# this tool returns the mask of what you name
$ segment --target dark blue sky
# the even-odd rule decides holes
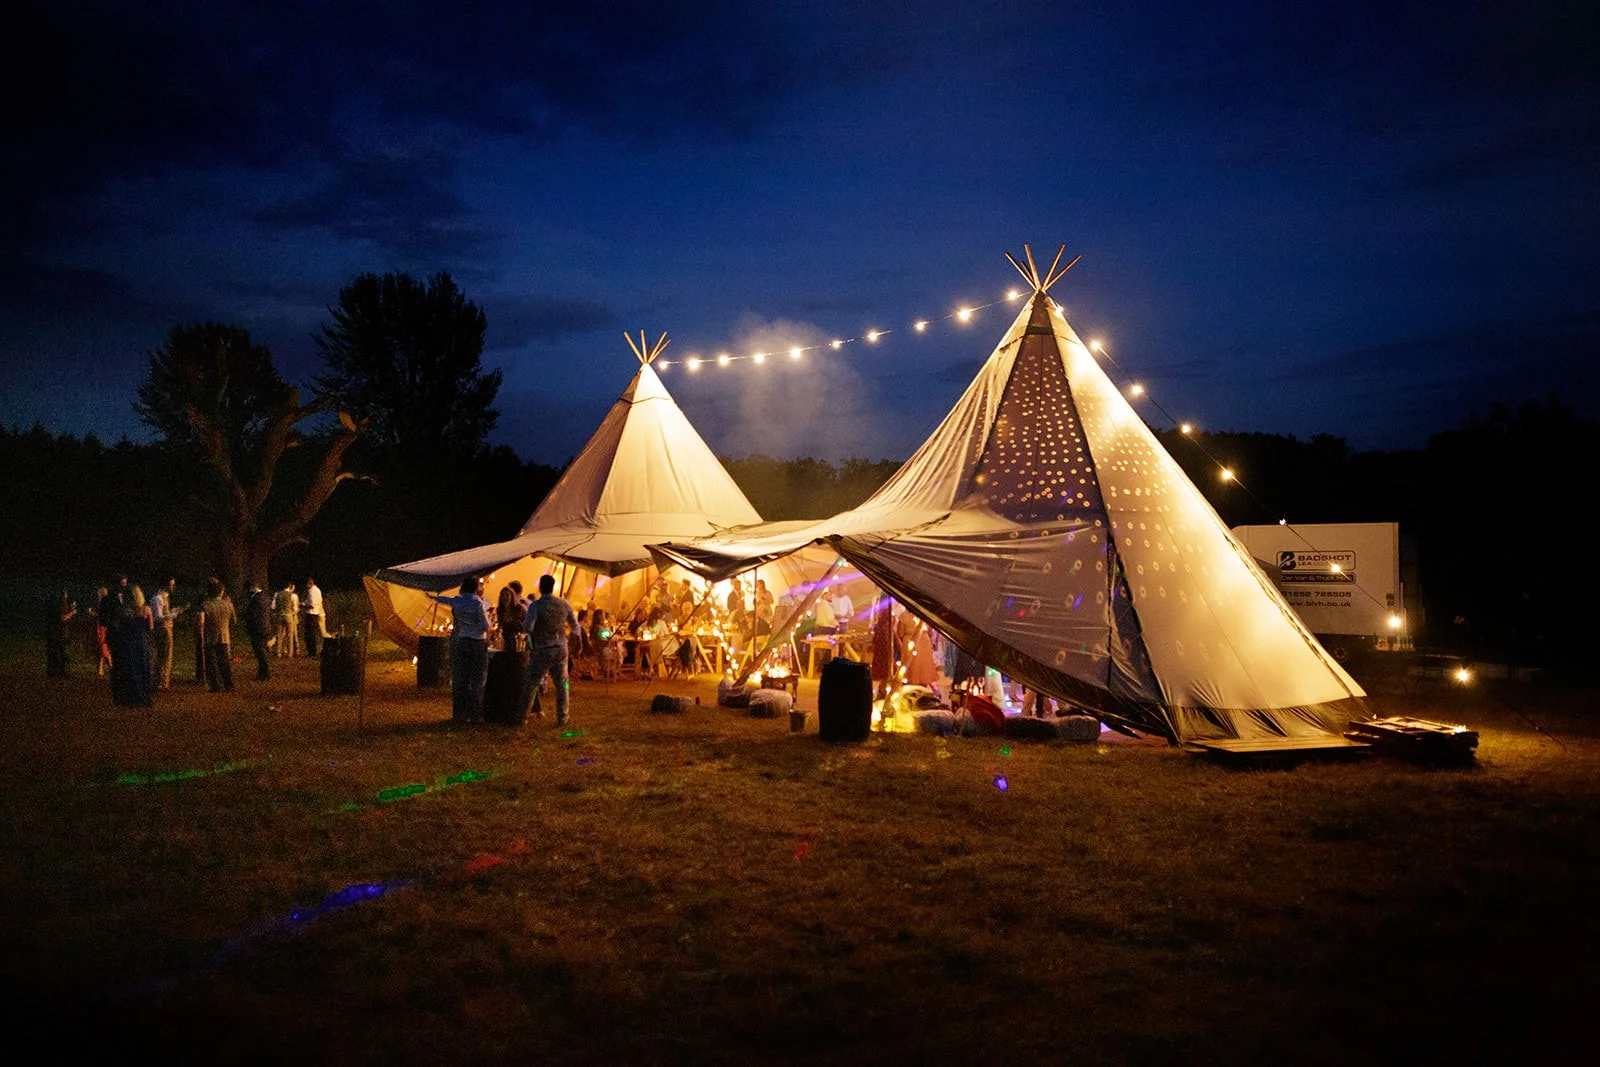
[[[172,324],[206,318],[246,325],[302,383],[317,370],[312,336],[342,287],[361,271],[450,272],[489,317],[488,365],[505,370],[498,437],[530,459],[559,464],[579,448],[635,368],[622,333],[670,333],[668,358],[780,348],[897,327],[878,345],[664,377],[699,430],[720,453],[904,458],[946,411],[1011,316],[1004,307],[913,335],[909,323],[998,298],[1018,281],[1003,252],[1083,255],[1051,295],[1172,413],[1208,428],[1344,436],[1355,448],[1412,447],[1492,403],[1558,395],[1586,416],[1600,417],[1600,16],[1592,3],[969,3],[958,5],[799,3],[420,4],[416,3],[26,3],[12,24],[0,271],[0,424],[146,439],[130,407],[147,355]]]

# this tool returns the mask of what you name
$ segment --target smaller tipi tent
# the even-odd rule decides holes
[[[609,611],[626,610],[635,605],[658,574],[648,544],[698,537],[761,520],[757,512],[675,403],[651,365],[668,344],[665,334],[651,347],[642,335],[627,340],[641,366],[589,440],[513,539],[381,569],[365,583],[383,632],[407,648],[416,648],[418,635],[443,629],[450,613],[439,611],[425,593],[455,586],[468,576],[494,573],[490,596],[515,577],[530,594],[540,573],[555,572],[562,592],[579,601],[600,597]],[[798,559],[785,567],[785,588],[801,580],[800,571],[819,569]]]

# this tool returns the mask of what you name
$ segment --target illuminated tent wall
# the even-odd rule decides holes
[[[856,509],[808,526],[760,528],[657,548],[664,557],[716,576],[818,539],[834,547],[855,568],[979,660],[1113,723],[1165,736],[1174,741],[1340,732],[1352,718],[1367,718],[1361,689],[1318,644],[1107,377],[1046,292],[1065,270],[1040,278],[1030,254],[1024,274],[1035,291],[969,387],[934,433],[876,494]]]
[[[759,522],[761,518],[681,411],[650,364],[667,345],[665,334],[648,350],[642,333],[637,344],[628,338],[641,366],[596,431],[514,539],[382,569],[364,581],[380,630],[403,647],[416,650],[418,636],[447,631],[451,612],[438,608],[425,592],[452,589],[469,575],[490,575],[487,593],[491,601],[509,580],[520,580],[526,593],[535,595],[540,574],[554,573],[560,590],[580,608],[591,601],[613,613],[631,611],[659,573],[647,544],[701,536],[726,528]],[[775,567],[768,584],[784,590],[827,567],[814,555]]]

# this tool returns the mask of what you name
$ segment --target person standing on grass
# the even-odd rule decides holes
[[[276,655],[281,658],[298,655],[299,639],[299,597],[291,582],[273,595],[272,606],[277,625],[276,636]]]
[[[153,680],[150,653],[150,636],[154,626],[153,614],[139,585],[130,585],[121,625],[117,659],[120,665],[120,688],[113,684],[113,698],[116,703],[128,706],[149,707],[153,705]]]
[[[77,614],[77,607],[67,590],[63,589],[45,619],[46,654],[46,677],[63,678],[68,676],[71,623]]]
[[[258,582],[251,581],[249,588],[249,594],[245,608],[245,626],[258,666],[257,680],[264,681],[269,679],[268,641],[273,632],[273,622],[270,601]]]
[[[154,682],[159,690],[165,691],[170,689],[173,652],[174,620],[184,609],[171,603],[171,596],[175,589],[175,578],[170,578],[158,585],[150,603],[153,620],[152,638],[155,655]]]
[[[525,623],[530,655],[520,707],[526,707],[533,702],[534,696],[547,674],[551,677],[555,692],[557,727],[566,725],[569,718],[569,669],[568,665],[569,633],[583,634],[575,613],[569,602],[554,593],[555,584],[553,575],[545,574],[539,578],[540,598],[530,606]],[[535,710],[534,715],[542,715],[541,711]]]
[[[483,722],[483,705],[488,663],[488,639],[490,632],[489,605],[482,595],[484,583],[481,577],[472,577],[462,582],[457,596],[432,596],[436,602],[451,607],[453,618],[450,651],[452,678],[452,719],[463,724]]]
[[[234,689],[231,662],[231,628],[237,617],[233,603],[226,595],[225,589],[220,579],[213,577],[207,580],[207,595],[202,604],[202,614],[199,622],[202,639],[206,683],[211,692]]]
[[[304,615],[305,649],[308,655],[314,658],[320,656],[322,645],[322,638],[326,636],[323,594],[312,577],[306,577],[305,582],[305,594],[301,599],[301,607]]]

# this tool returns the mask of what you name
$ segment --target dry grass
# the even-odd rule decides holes
[[[1476,767],[1438,771],[1381,760],[1240,773],[1162,746],[1029,744],[892,735],[838,748],[714,704],[711,684],[576,686],[573,738],[548,725],[464,730],[447,726],[448,693],[416,690],[410,666],[391,649],[372,663],[361,733],[356,698],[318,696],[315,663],[297,660],[272,681],[215,697],[187,683],[150,713],[112,707],[100,680],[83,674],[53,686],[14,666],[0,723],[0,930],[7,1003],[67,1055],[93,1048],[115,1059],[364,1063],[977,1061],[1198,1062],[1569,1059],[1595,989],[1599,723],[1582,694],[1510,685],[1498,691],[1394,690],[1379,710],[1466,721],[1483,734]],[[707,705],[679,718],[646,714],[654,691],[698,693]],[[393,888],[352,903],[329,896],[363,883]],[[384,803],[379,794],[419,783],[428,790]]]

